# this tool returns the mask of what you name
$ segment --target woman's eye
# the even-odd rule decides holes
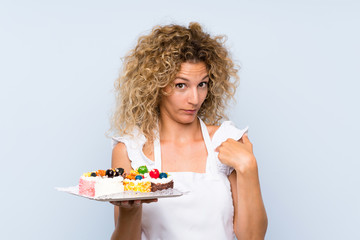
[[[177,88],[180,88],[181,89],[185,87],[185,84],[183,83],[179,83],[175,84],[176,89]]]
[[[208,83],[206,82],[201,82],[199,85],[199,87],[206,87]]]

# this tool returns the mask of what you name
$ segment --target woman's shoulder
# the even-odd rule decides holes
[[[113,147],[112,156],[112,167],[115,168],[121,167],[125,169],[128,173],[131,169],[131,164],[127,151],[125,143],[119,142]]]
[[[208,128],[209,134],[212,139],[212,142],[216,145],[220,144],[224,141],[229,138],[231,138],[235,140],[239,140],[242,136],[242,135],[248,131],[248,127],[242,128],[244,129],[239,128],[231,121],[225,121],[220,124],[222,125],[211,125],[207,126]]]
[[[211,139],[212,139],[215,134],[216,132],[217,134],[215,135],[219,135],[218,134],[217,132],[221,132],[220,133],[227,129],[229,129],[229,126],[233,125],[234,126],[232,122],[230,121],[225,121],[223,122],[219,125],[206,125],[207,127],[207,129]]]
[[[127,155],[127,151],[125,143],[124,143],[120,141],[119,141],[115,143],[113,147],[113,153],[116,153],[118,155]]]
[[[112,137],[113,155],[121,156],[130,161],[132,169],[135,169],[143,165],[152,166],[153,162],[146,157],[143,152],[143,148],[146,141],[145,136],[141,132],[136,129],[132,133],[127,135],[117,136]]]

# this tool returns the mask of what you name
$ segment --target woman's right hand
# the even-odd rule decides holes
[[[136,239],[141,239],[141,224],[135,224],[137,223],[141,223],[142,211],[142,204],[145,203],[157,202],[159,199],[148,199],[144,200],[140,200],[118,201],[110,201],[111,204],[115,205],[114,209],[115,211],[115,229],[112,235],[111,240]]]
[[[144,200],[138,200],[120,201],[110,201],[110,203],[121,208],[134,208],[139,207],[142,205],[140,204],[147,203],[156,202],[159,200],[157,199],[148,199]]]

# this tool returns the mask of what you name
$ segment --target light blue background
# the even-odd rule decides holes
[[[92,201],[57,192],[53,187],[75,185],[82,173],[89,170],[109,167],[111,154],[110,141],[104,134],[108,129],[110,113],[114,104],[112,89],[121,65],[120,58],[135,45],[136,39],[157,24],[201,22],[211,34],[224,34],[228,36],[227,45],[242,68],[240,73],[241,81],[236,103],[229,111],[232,120],[240,127],[250,126],[249,133],[258,162],[263,196],[269,219],[269,225],[266,239],[277,240],[332,239],[360,239],[359,226],[360,207],[359,178],[359,107],[360,5],[358,1],[173,1],[136,1],[131,2],[113,1],[0,1],[0,93],[1,225],[1,239],[108,239],[114,229],[111,204]]]

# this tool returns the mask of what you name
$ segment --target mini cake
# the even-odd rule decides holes
[[[173,178],[166,173],[164,172],[158,173],[160,172],[156,169],[153,169],[149,174],[151,185],[151,190],[152,192],[173,188],[174,182],[173,183]]]
[[[173,188],[173,180],[171,176],[164,172],[160,173],[157,169],[154,169],[149,172],[146,166],[142,166],[135,170],[131,170],[130,174],[126,176],[123,182],[125,191],[153,192]]]
[[[129,174],[126,177],[123,182],[125,191],[130,191],[147,192],[151,192],[151,183],[148,179],[144,179],[144,173],[145,175],[148,171],[148,170],[146,166],[142,166],[135,170],[131,170]]]
[[[124,187],[124,191],[130,191],[147,192],[151,192],[151,185],[150,181],[144,179],[138,180],[134,180],[126,179],[123,181]]]
[[[119,193],[124,191],[123,180],[124,173],[124,169],[120,168],[115,169],[101,170],[94,172],[89,172],[85,173],[80,177],[79,184],[79,194],[90,197],[97,197],[110,194]]]

